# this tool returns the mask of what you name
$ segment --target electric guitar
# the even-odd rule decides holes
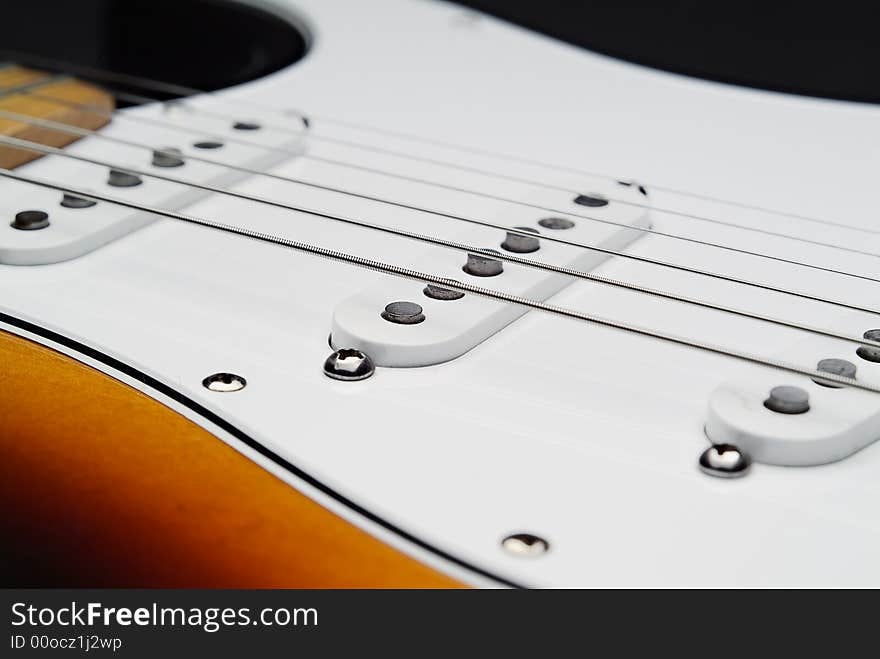
[[[0,529],[5,585],[215,587],[871,586],[879,585],[880,361],[880,242],[874,178],[880,161],[880,109],[838,90],[741,81],[661,64],[656,68],[570,45],[458,4],[412,0],[335,0],[47,2],[11,3],[0,43]]]

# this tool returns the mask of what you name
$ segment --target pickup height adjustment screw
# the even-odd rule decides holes
[[[375,373],[375,364],[368,355],[358,349],[350,348],[344,348],[335,351],[326,359],[323,368],[325,375],[333,379],[344,381],[357,381],[367,379]]]
[[[725,478],[736,478],[744,476],[750,470],[751,462],[748,456],[733,445],[727,444],[717,444],[710,447],[703,452],[699,459],[699,469],[710,476]]]

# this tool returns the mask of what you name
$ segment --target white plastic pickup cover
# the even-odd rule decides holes
[[[707,437],[715,444],[732,444],[745,451],[756,462],[787,466],[819,465],[844,459],[880,438],[880,395],[848,387],[829,387],[818,384],[808,378],[776,372],[769,369],[751,367],[742,377],[723,384],[710,396],[706,430]],[[857,347],[838,340],[820,338],[803,341],[778,357],[785,362],[814,366],[822,359],[833,358],[844,359],[856,365],[856,379],[875,385],[880,384],[880,364],[860,358],[856,353]],[[784,385],[796,386],[808,393],[810,406],[806,412],[795,414],[778,413],[764,406],[772,388]],[[858,317],[849,317],[835,323],[835,329],[859,336],[868,329]]]
[[[93,207],[73,209],[60,206],[61,192],[4,178],[0,182],[0,263],[14,265],[36,265],[60,262],[76,258],[155,221],[157,216],[102,202]],[[100,133],[157,148],[179,148],[183,153],[253,169],[266,169],[293,157],[290,152],[302,150],[300,139],[268,128],[248,133],[246,140],[284,149],[268,150],[262,147],[223,141],[225,136],[241,138],[227,121],[199,115],[199,133],[192,131],[193,120],[187,111],[157,105],[121,111]],[[212,193],[143,176],[141,185],[126,188],[107,185],[108,168],[53,155],[43,157],[18,169],[20,174],[53,183],[169,210],[180,210]],[[178,179],[220,187],[231,186],[249,175],[217,165],[189,160],[182,167],[164,168],[152,166],[152,150],[128,146],[92,136],[68,146],[67,151],[112,164],[122,169],[129,167]],[[40,210],[49,213],[50,225],[44,229],[28,231],[13,228],[10,224],[17,213],[24,210]],[[170,125],[158,126],[126,119],[132,112]],[[222,147],[210,149],[197,148],[194,143],[209,141],[209,136]],[[198,106],[198,98],[188,104]]]
[[[457,300],[436,300],[425,295],[423,283],[388,278],[380,284],[348,298],[335,310],[332,323],[331,342],[334,349],[357,348],[369,354],[377,365],[393,367],[416,367],[442,363],[459,357],[524,314],[527,308],[469,295]],[[590,207],[574,203],[574,195],[551,191],[522,200],[547,208],[570,209],[570,213],[609,220],[619,225],[602,223],[571,215],[546,213],[529,207],[519,206],[500,217],[486,218],[498,226],[536,229],[540,235],[558,237],[576,243],[621,251],[644,233],[632,227],[646,228],[650,226],[645,197],[636,186],[598,179],[579,179],[571,183],[571,190],[579,190],[592,197],[619,199],[632,204],[612,201],[601,207]],[[461,270],[468,256],[456,250],[428,253],[419,263],[422,272],[506,292],[543,302],[572,282],[574,278],[506,262],[503,273],[492,277],[473,276]],[[537,261],[587,271],[596,267],[611,255],[545,240],[536,252],[514,255]],[[411,301],[423,306],[425,321],[407,325],[390,322],[380,316],[386,305],[396,301]],[[539,223],[552,217],[569,219],[574,225],[566,229],[547,228]],[[506,234],[499,230],[495,244],[477,246],[505,253],[501,246]],[[456,242],[472,245],[474,241],[465,235],[457,237]]]

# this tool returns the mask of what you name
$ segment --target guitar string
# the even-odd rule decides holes
[[[713,272],[594,245],[590,245],[541,233],[541,239],[619,257],[654,266],[661,267],[800,298],[867,313],[878,314],[880,310],[865,307],[751,280]],[[421,212],[483,227],[496,229],[517,235],[534,238],[536,234],[514,227],[509,227],[474,218],[437,211],[403,203],[314,183],[244,166],[229,164],[216,160],[199,156],[185,155],[187,159],[285,182],[292,183],[414,211]],[[161,148],[157,149],[131,140],[110,136],[104,133],[43,119],[39,119],[0,109],[0,116],[42,127],[84,137],[92,136],[101,140],[136,148],[148,150],[168,156],[181,157],[178,153]],[[628,229],[632,227],[622,225]]]
[[[556,215],[564,215],[602,224],[673,238],[689,243],[786,264],[836,275],[880,283],[880,278],[772,255],[682,236],[667,234],[651,228],[635,227],[621,222],[563,211],[540,205],[523,202],[514,202],[504,197],[480,193],[473,193],[469,190],[446,185],[433,183],[427,180],[398,175],[396,178],[447,189],[467,194],[476,194],[482,197],[499,201],[536,209]],[[79,128],[71,125],[33,117],[6,110],[0,110],[0,117],[83,136],[92,136],[121,143],[129,142],[118,138],[106,136],[102,132]],[[456,215],[410,204],[403,204],[386,198],[357,193],[347,189],[322,186],[326,190],[349,196],[367,199],[381,203],[410,209],[460,221],[470,221]],[[246,145],[289,154],[293,157],[307,157],[292,149],[254,145],[246,141]],[[292,183],[321,187],[316,184],[292,177],[273,175],[272,176]],[[202,133],[189,128],[173,125],[167,126],[163,123],[161,127],[187,133]],[[345,163],[345,167],[376,173],[372,168]],[[261,170],[250,169],[250,173],[261,174]],[[144,148],[143,144],[128,144]],[[231,165],[224,165],[231,168],[238,168]],[[214,164],[223,165],[215,160]]]
[[[292,249],[299,252],[422,283],[426,283],[466,294],[470,294],[592,324],[611,328],[771,368],[791,374],[850,387],[873,393],[880,393],[880,387],[849,378],[763,357],[740,351],[570,309],[520,296],[478,286],[322,247],[191,215],[159,208],[44,180],[19,174],[0,167],[0,177],[34,185],[95,201],[112,204],[178,221]]]
[[[288,134],[306,137],[310,139],[429,164],[565,193],[574,197],[579,193],[568,187],[546,181],[523,177],[426,156],[320,134],[313,131],[297,130],[275,124],[261,122],[262,127]],[[746,225],[670,208],[637,202],[614,196],[602,195],[605,200],[636,208],[649,208],[655,211],[686,219],[827,247],[840,249],[870,256],[880,257],[877,253],[851,249],[836,244],[813,240],[790,234]],[[179,99],[168,102],[111,88],[106,89],[116,97],[127,102],[132,101],[137,104],[154,103],[176,105],[205,116],[234,123],[243,119],[229,114],[215,112]],[[880,231],[826,220],[811,220],[826,225],[871,234],[880,234]],[[628,186],[641,184],[617,179],[606,174],[580,172],[579,176],[588,176]],[[645,187],[657,190],[662,188],[645,183]],[[708,200],[712,198],[698,195],[691,195],[695,198]],[[36,95],[40,93],[27,89],[25,93]],[[82,109],[95,108],[85,105]]]
[[[593,222],[621,226],[619,222],[596,216],[548,207],[471,188],[465,188],[428,179],[305,152],[295,151],[289,148],[268,145],[251,140],[227,136],[223,138],[226,142],[295,155],[301,158],[345,168],[368,172],[411,182],[532,208],[552,213],[568,215]],[[685,213],[657,207],[644,203],[629,201],[610,196],[605,198],[610,202],[696,220],[758,234],[765,235],[874,258],[880,258],[880,254],[873,252],[793,235]],[[119,117],[132,122],[216,138],[215,133],[179,125],[166,120],[130,114],[120,114],[90,105],[72,102],[32,90],[24,89],[20,93],[108,118]],[[670,239],[677,240],[708,247],[770,259],[801,267],[824,268],[820,266],[761,252],[737,248],[724,244],[640,226],[639,231]],[[415,156],[408,156],[382,149],[362,147],[369,151],[387,153],[417,161],[426,161],[452,168],[519,183],[542,187],[565,193],[573,198],[579,195],[568,188],[540,183],[517,177],[512,177],[483,170],[436,161]],[[293,132],[294,135],[339,142],[333,138],[327,138],[310,133]],[[825,269],[838,274],[842,273],[833,269]],[[870,279],[880,283],[880,279]]]
[[[223,187],[189,181],[174,177],[127,166],[124,171],[138,175],[236,198],[289,211],[297,212],[428,244],[508,262],[531,268],[568,276],[652,296],[723,312],[805,332],[859,344],[867,347],[880,348],[880,342],[874,341],[824,328],[816,327],[697,299],[614,279],[575,269],[504,253],[475,247],[436,237],[398,229],[296,205],[289,204],[258,195],[252,195]],[[49,155],[54,155],[106,168],[121,169],[119,165],[103,160],[72,153],[65,150],[20,139],[0,136],[0,143],[18,149]]]
[[[211,92],[200,89],[68,62],[8,49],[0,49],[0,57],[33,63],[32,65],[83,75],[96,80],[102,80],[182,97],[201,95],[216,98]],[[352,127],[367,132],[387,135],[474,154],[512,161],[581,176],[589,176],[619,182],[620,177],[563,166],[511,154],[499,153],[478,148],[434,140],[405,133],[296,111],[300,121],[307,123],[310,116],[329,123]],[[872,234],[880,234],[880,231],[814,217],[692,192],[672,187],[646,183],[648,187],[672,194],[803,221]],[[251,108],[284,116],[285,110],[236,99],[223,98],[222,102]],[[703,221],[711,221],[711,218],[669,209],[658,209],[664,212]],[[149,96],[132,95],[149,102],[162,102]],[[733,224],[746,229],[753,229]]]
[[[468,154],[494,158],[556,171],[560,173],[626,182],[626,178],[547,162],[505,152],[497,152],[468,145],[443,141],[381,127],[367,125],[322,115],[308,115],[324,122],[373,133],[458,151]],[[744,202],[662,185],[652,182],[644,185],[652,190],[755,212],[875,235],[880,235],[880,230],[848,224]],[[662,209],[667,213],[704,220],[709,219],[702,216],[685,213],[671,209]],[[235,99],[219,99],[210,93],[201,92],[213,99],[235,104]],[[267,108],[264,111],[278,113],[283,117],[283,110]]]

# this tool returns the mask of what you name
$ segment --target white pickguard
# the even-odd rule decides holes
[[[608,329],[531,312],[459,358],[427,368],[381,368],[369,381],[350,383],[329,380],[321,373],[333,311],[344,299],[389,279],[304,255],[163,219],[75,260],[46,266],[0,266],[0,310],[80,340],[141,369],[221,415],[267,447],[369,510],[436,547],[515,583],[544,586],[880,585],[879,448],[876,443],[840,462],[810,469],[756,465],[748,477],[734,481],[709,478],[697,469],[710,393],[722,383],[761,368]],[[401,0],[277,0],[263,3],[307,25],[313,40],[310,53],[295,67],[205,101],[218,110],[247,118],[282,120],[239,102],[305,112],[316,132],[550,182],[570,179],[571,174],[386,136],[322,120],[327,117],[645,182],[656,205],[880,253],[880,237],[655,191],[652,183],[876,229],[876,173],[880,164],[880,108],[780,95],[681,78],[596,56],[444,3]],[[768,356],[781,354],[805,336],[791,330],[579,281],[552,298],[552,303]],[[414,268],[431,247],[215,195],[187,208],[192,213]],[[877,285],[647,235],[629,247],[629,252],[878,307]],[[596,273],[814,325],[833,325],[840,312],[822,305],[612,257]],[[499,238],[493,231],[274,181],[250,177],[237,189],[452,239],[471,231],[475,243]],[[298,159],[273,170],[478,217],[492,217],[504,208],[501,203]],[[655,211],[651,223],[658,229],[878,277],[879,259],[711,225]],[[517,198],[528,198],[529,186],[312,141],[309,151]],[[522,530],[548,538],[552,550],[536,559],[510,556],[499,547],[501,537]],[[201,387],[204,376],[219,371],[242,373],[249,383],[240,393],[216,394]],[[119,117],[112,129],[149,142],[150,132]],[[857,360],[853,347],[827,339],[829,353],[849,352],[865,374],[880,366]],[[58,166],[46,160],[20,170],[47,179]],[[109,158],[114,152],[89,140],[75,148]],[[863,329],[880,326],[879,317],[861,313]],[[375,525],[339,509],[370,530]],[[417,557],[434,558],[403,542]]]

